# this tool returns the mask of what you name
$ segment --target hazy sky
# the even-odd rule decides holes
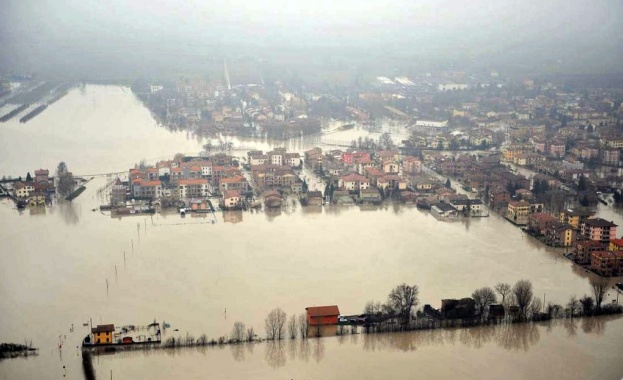
[[[12,69],[21,62],[25,69],[41,64],[41,58],[53,54],[55,63],[61,63],[63,53],[67,61],[77,54],[88,56],[90,60],[113,60],[125,51],[174,52],[182,46],[202,49],[214,44],[227,44],[297,46],[319,46],[376,48],[386,46],[407,51],[458,50],[478,59],[504,59],[504,54],[547,54],[567,60],[583,55],[607,63],[614,72],[623,52],[623,0],[579,1],[486,0],[476,1],[392,0],[380,1],[358,0],[231,0],[227,1],[117,0],[4,0],[0,15],[0,41],[4,49],[0,63]]]

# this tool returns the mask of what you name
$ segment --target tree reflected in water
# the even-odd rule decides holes
[[[283,367],[286,363],[285,344],[281,341],[272,341],[266,343],[265,355],[265,359],[268,364],[273,368]]]

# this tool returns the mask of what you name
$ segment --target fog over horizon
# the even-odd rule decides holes
[[[179,73],[200,74],[209,62],[221,62],[224,57],[248,57],[285,65],[315,65],[330,60],[348,66],[367,66],[373,73],[385,68],[407,74],[420,70],[447,69],[497,69],[529,74],[622,73],[620,61],[623,57],[623,1],[497,1],[423,1],[389,0],[384,2],[361,0],[268,1],[234,0],[223,3],[194,1],[178,2],[170,0],[143,1],[41,0],[6,0],[0,15],[0,74],[19,73],[100,80],[127,80],[139,76],[171,76]]]

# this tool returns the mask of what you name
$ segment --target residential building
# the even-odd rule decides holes
[[[301,194],[303,191],[303,183],[301,182],[296,182],[291,185],[291,190],[293,194]]]
[[[590,212],[587,210],[575,209],[568,209],[560,213],[560,222],[571,225],[574,229],[579,230],[580,224],[584,222],[590,216]]]
[[[623,251],[596,251],[591,254],[591,270],[592,270],[602,276],[619,276],[623,274]]]
[[[323,196],[322,192],[318,191],[309,191],[307,194],[307,205],[316,206],[321,206],[323,203]]]
[[[526,225],[528,222],[528,217],[530,213],[530,203],[523,201],[513,201],[508,203],[507,212],[506,218],[510,220],[516,224],[521,225]]]
[[[138,179],[132,182],[133,189],[133,193],[134,197],[141,198],[159,199],[162,195],[162,184],[160,180],[155,180],[153,181]]]
[[[223,193],[223,205],[225,209],[237,208],[240,206],[241,202],[241,194],[239,190],[225,190]]]
[[[346,165],[354,165],[356,160],[360,160],[364,158],[368,160],[370,160],[370,154],[367,152],[344,152],[342,155],[342,162]]]
[[[483,202],[479,199],[464,199],[456,198],[449,201],[452,206],[460,212],[469,212],[471,216],[481,215],[483,210]]]
[[[249,188],[248,183],[245,177],[241,175],[236,175],[232,177],[221,178],[219,186],[221,192],[229,190],[238,190],[242,193],[247,192]]]
[[[16,182],[14,185],[15,196],[18,198],[27,198],[35,189],[33,184],[29,182]]]
[[[609,242],[608,250],[611,251],[623,251],[623,239],[611,239]]]
[[[207,179],[203,178],[196,178],[192,179],[180,179],[177,185],[178,193],[180,198],[192,198],[205,197],[209,196],[209,183]]]
[[[557,157],[562,157],[565,155],[566,151],[566,146],[564,142],[558,141],[554,141],[549,144],[549,151],[550,155]]]
[[[382,166],[385,173],[392,174],[398,174],[399,170],[399,164],[392,160],[386,160],[388,161],[384,161]]]
[[[575,260],[578,264],[583,265],[590,264],[591,260],[591,253],[598,251],[603,251],[607,250],[607,245],[598,241],[586,240],[583,240],[575,242],[574,247],[574,254]]]
[[[545,231],[546,240],[549,245],[556,247],[571,247],[576,239],[576,230],[572,226],[558,222],[557,222],[550,225]]]
[[[557,218],[549,214],[543,213],[533,213],[528,216],[528,221],[527,225],[528,230],[534,233],[545,235],[547,229],[559,222]]]
[[[90,329],[93,336],[93,344],[113,344],[113,336],[115,329],[113,324],[108,324],[106,325],[97,325],[97,327]]]
[[[418,158],[410,156],[403,158],[403,172],[406,173],[412,174],[416,173],[420,173],[422,170],[422,162]]]
[[[361,189],[367,189],[370,187],[370,183],[369,179],[358,174],[349,174],[341,177],[338,183],[339,188],[350,191],[358,191]]]
[[[592,240],[601,242],[609,244],[609,241],[616,238],[616,229],[617,225],[612,222],[605,220],[601,218],[593,218],[591,219],[587,219],[582,223],[580,225],[580,233],[582,237],[588,240]]]
[[[128,189],[126,185],[122,183],[118,177],[112,185],[111,194],[111,205],[115,206],[123,203],[126,201]]]
[[[378,190],[374,188],[371,188],[367,189],[360,189],[359,192],[359,200],[363,203],[378,203],[382,202],[382,198]]]
[[[45,182],[45,183],[49,182],[49,171],[46,169],[37,169],[39,170],[35,170],[35,183],[40,183]]]
[[[432,208],[430,211],[432,215],[441,218],[454,218],[458,217],[458,210],[451,205],[446,203],[438,203],[430,207]]]

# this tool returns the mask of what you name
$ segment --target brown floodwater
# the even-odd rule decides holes
[[[451,223],[439,222],[426,212],[403,206],[302,208],[297,203],[277,212],[241,212],[182,218],[176,214],[115,218],[94,210],[106,200],[98,191],[114,178],[103,176],[88,182],[86,191],[72,203],[59,203],[44,209],[17,211],[9,200],[0,200],[0,341],[19,342],[30,339],[40,350],[38,357],[0,361],[0,378],[34,378],[83,377],[78,345],[89,330],[82,323],[146,324],[155,320],[172,324],[166,336],[202,335],[214,338],[229,334],[235,321],[241,321],[263,336],[265,315],[278,306],[290,315],[303,313],[306,306],[337,304],[343,314],[359,314],[368,300],[384,301],[392,287],[403,282],[419,285],[421,302],[440,307],[440,299],[469,296],[474,289],[502,281],[512,283],[523,278],[533,281],[535,296],[564,305],[572,295],[590,294],[589,275],[562,257],[560,250],[548,249],[496,215]],[[135,352],[95,357],[93,365],[99,378],[144,378],[204,378],[210,375],[220,378],[413,378],[417,377],[518,378],[621,378],[623,374],[620,352],[623,335],[623,319],[615,318],[574,322],[376,335],[357,335],[316,340],[207,348]],[[77,89],[34,120],[52,132],[56,117],[69,124],[57,127],[75,131],[77,141],[88,141],[87,119],[102,127],[92,115],[116,115],[114,109],[102,110],[91,103],[126,109],[127,115],[138,115],[133,127],[142,132],[140,139],[156,139],[155,148],[135,144],[135,154],[124,150],[122,112],[108,125],[113,151],[102,148],[97,162],[90,162],[90,152],[97,144],[73,145],[66,160],[70,169],[109,173],[108,163],[117,167],[178,150],[164,142],[168,139],[194,147],[202,145],[192,138],[156,127],[148,112],[125,90],[113,87],[88,87],[84,94]],[[14,173],[45,166],[52,168],[58,160],[54,149],[42,145],[34,156],[14,149],[2,154],[2,170]],[[620,214],[603,206],[598,213],[622,225]],[[0,132],[3,148],[6,136],[18,136],[14,125]],[[76,120],[62,118],[76,106]],[[59,114],[52,112],[56,106],[70,108]],[[610,289],[606,303],[617,297]],[[125,98],[127,103],[117,104],[116,98]]]

